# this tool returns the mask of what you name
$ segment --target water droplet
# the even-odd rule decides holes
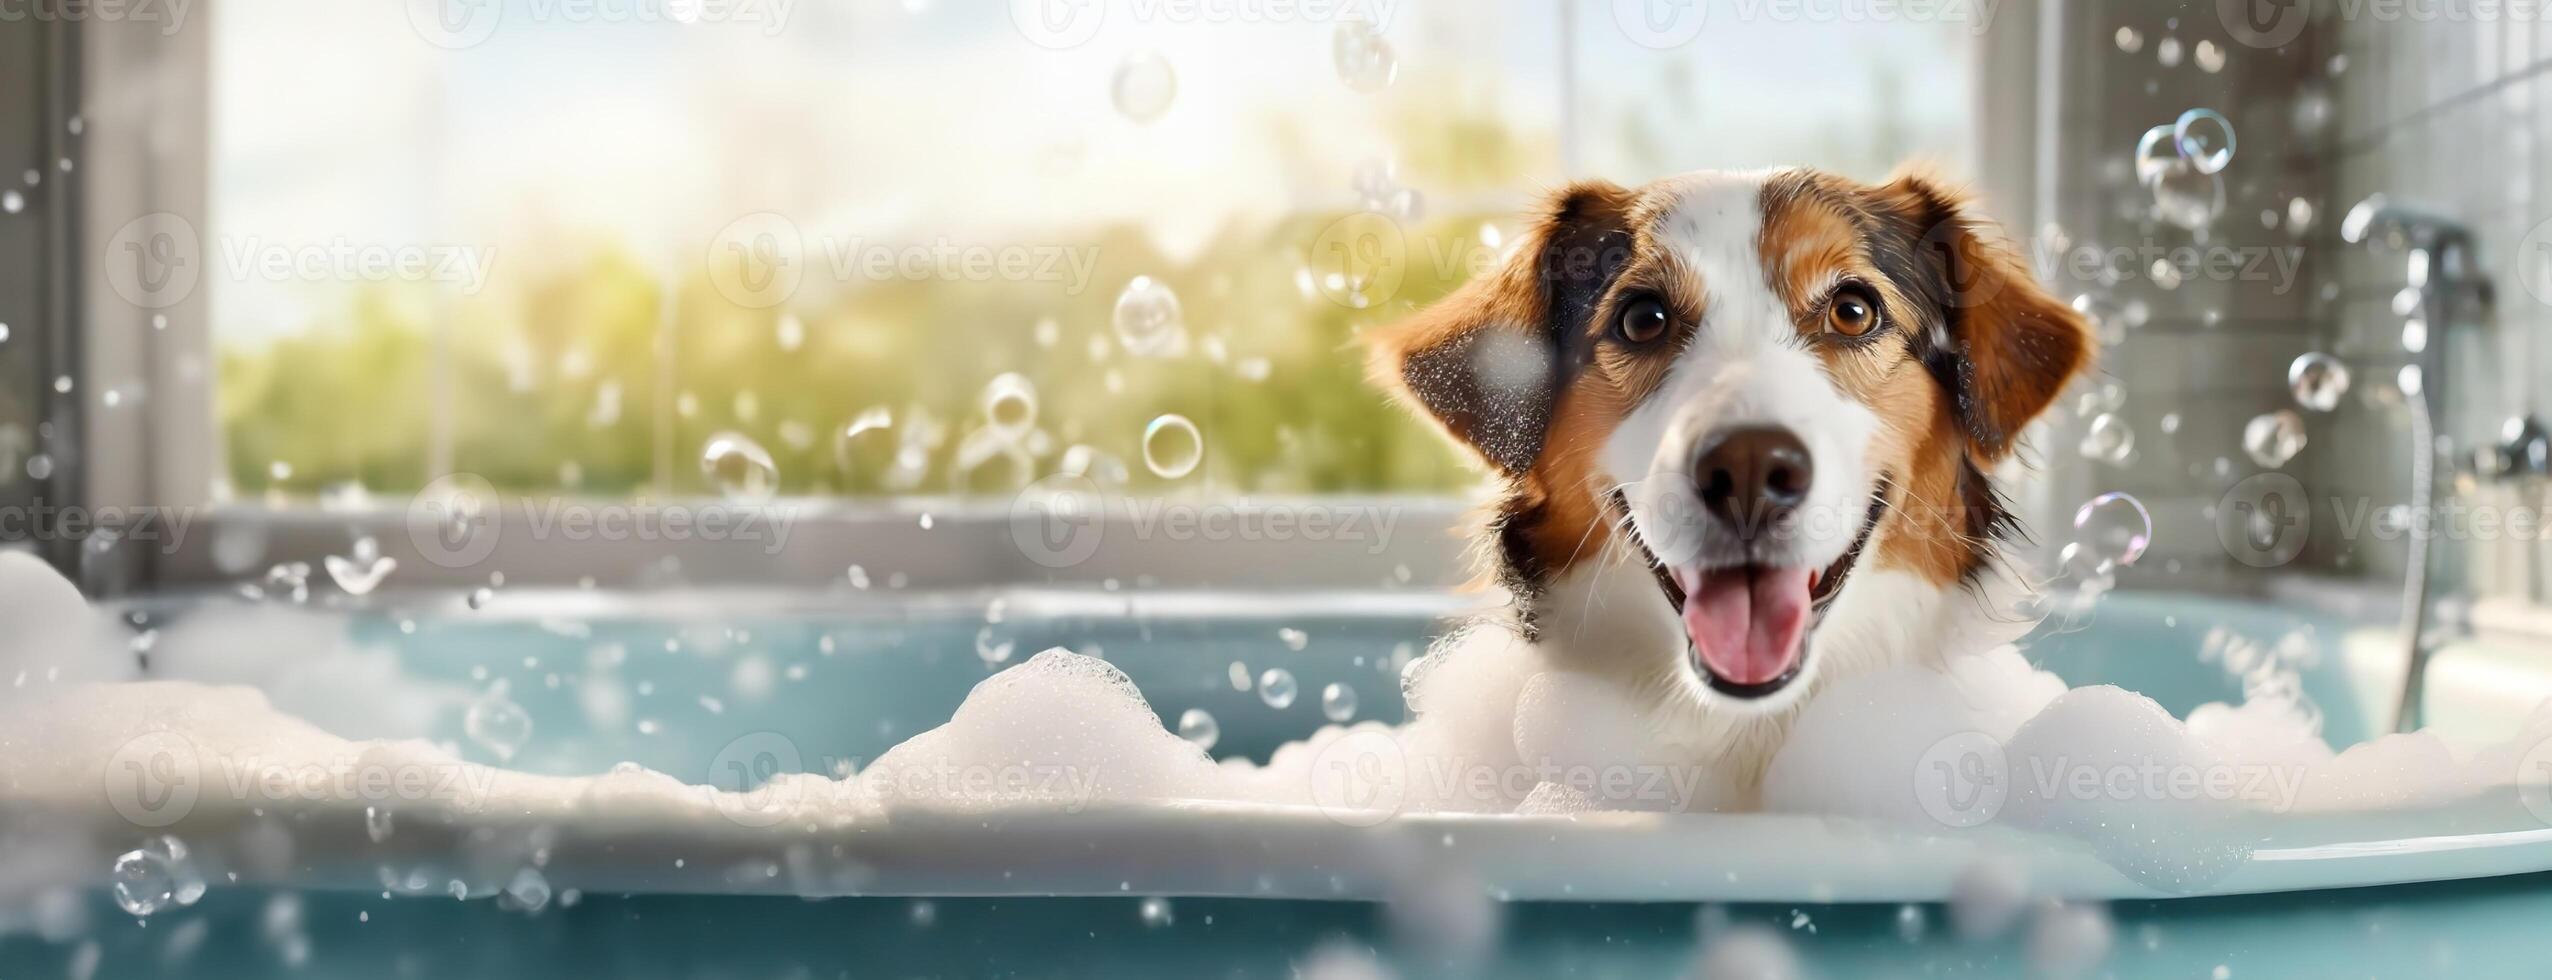
[[[2280,410],[2256,416],[2244,427],[2243,446],[2247,455],[2262,467],[2279,468],[2294,457],[2306,445],[2306,435],[2302,418],[2291,410]]]
[[[1155,928],[1171,925],[1174,920],[1173,911],[1170,903],[1167,899],[1159,897],[1149,897],[1142,900],[1139,907],[1139,917],[1145,926]]]
[[[366,806],[365,811],[365,828],[368,839],[375,843],[386,842],[394,833],[394,818],[391,811],[386,808],[377,806]]]
[[[2123,492],[2110,492],[2094,497],[2079,508],[2073,518],[2080,560],[2089,561],[2100,573],[2131,565],[2147,550],[2152,532],[2150,512],[2134,497]]]
[[[1135,276],[1121,291],[1113,309],[1113,326],[1120,343],[1130,355],[1152,357],[1173,356],[1183,351],[1186,337],[1181,304],[1174,291],[1164,284],[1148,276]]]
[[[749,437],[730,431],[713,434],[703,446],[699,464],[702,475],[728,500],[753,502],[767,500],[776,493],[779,480],[778,467],[766,449]]]
[[[538,912],[548,905],[552,895],[552,890],[544,875],[537,868],[526,867],[518,870],[505,886],[502,895],[512,906],[527,912]]]
[[[2104,412],[2093,418],[2080,443],[2080,452],[2087,458],[2114,465],[2124,464],[2132,452],[2134,440],[2133,430],[2114,413]]]
[[[1304,650],[1308,644],[1308,635],[1303,631],[1289,626],[1278,630],[1277,635],[1288,649],[1297,652]]]
[[[1116,110],[1135,123],[1150,123],[1164,114],[1173,102],[1177,88],[1176,76],[1169,62],[1159,52],[1146,50],[1131,54],[1117,66],[1111,81],[1111,97]]]
[[[2237,141],[2232,124],[2220,113],[2213,109],[2200,107],[2187,110],[2178,117],[2173,126],[2174,140],[2179,152],[2199,173],[2212,175],[2222,172],[2229,164],[2234,155]]]
[[[356,538],[350,553],[344,556],[329,555],[324,557],[323,564],[330,578],[347,594],[355,596],[369,595],[397,566],[395,559],[380,555],[376,540],[368,535]]]
[[[2320,352],[2309,352],[2296,358],[2289,367],[2288,380],[2297,403],[2304,408],[2318,412],[2333,411],[2347,391],[2351,380],[2349,368],[2334,356]]]
[[[1210,713],[1202,709],[1191,708],[1182,713],[1178,722],[1178,735],[1202,749],[1210,750],[1219,740],[1220,732],[1219,723]]]
[[[490,692],[470,704],[464,714],[464,733],[476,744],[488,751],[501,761],[509,761],[530,738],[533,728],[532,718],[523,708],[509,699],[500,690]]]
[[[975,648],[978,655],[987,665],[994,665],[1004,663],[1011,659],[1016,647],[1016,639],[998,625],[987,624],[979,630],[975,640]]]
[[[111,868],[111,888],[115,901],[126,912],[138,917],[145,917],[173,905],[193,905],[206,891],[206,882],[194,865],[186,845],[175,837],[163,835],[149,839],[139,848],[119,856]]]
[[[1340,24],[1333,37],[1332,54],[1338,77],[1353,91],[1370,94],[1389,87],[1396,77],[1398,66],[1396,51],[1377,25],[1364,20],[1348,20]]]
[[[1179,414],[1165,414],[1154,419],[1145,430],[1142,447],[1146,466],[1156,475],[1169,479],[1181,478],[1193,471],[1203,459],[1204,449],[1201,434],[1192,422]]]
[[[1014,442],[1027,434],[1036,424],[1039,409],[1036,390],[1033,384],[1020,374],[1014,372],[998,375],[988,383],[982,395],[982,408],[989,427],[1005,439]]]
[[[1334,682],[1323,688],[1321,707],[1323,715],[1332,722],[1345,723],[1354,718],[1359,706],[1359,698],[1354,689],[1346,684]]]
[[[2194,48],[2194,59],[2197,66],[2203,71],[2210,74],[2218,73],[2227,65],[2226,52],[2222,47],[2211,40],[2200,40]]]
[[[1270,668],[1259,675],[1258,684],[1261,700],[1271,708],[1282,710],[1294,703],[1297,695],[1297,682],[1290,672],[1282,668]]]

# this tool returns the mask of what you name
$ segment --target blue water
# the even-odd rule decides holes
[[[1135,898],[918,900],[589,895],[531,916],[482,901],[217,888],[200,904],[136,922],[98,896],[93,911],[101,977],[938,977],[942,976],[1283,977],[1316,946],[1337,941],[1376,949],[1406,976],[1678,976],[1694,955],[1697,911],[1693,904],[1513,904],[1492,964],[1434,965],[1394,949],[1380,909],[1366,903],[1174,898],[1170,925],[1145,924]],[[983,606],[969,599],[926,613],[884,604],[818,613],[762,611],[701,619],[587,617],[575,627],[538,615],[359,616],[352,627],[363,640],[397,649],[409,672],[476,688],[501,677],[537,721],[534,741],[512,764],[541,772],[589,773],[626,759],[700,782],[720,779],[709,763],[730,740],[775,731],[800,749],[802,770],[861,761],[943,720],[992,668],[974,654]],[[2496,975],[2551,951],[2552,877],[2530,877],[2250,897],[2116,903],[2116,950],[2102,972],[2122,976],[2321,976]],[[1216,753],[1258,757],[1322,724],[1319,691],[1334,681],[1356,689],[1360,718],[1401,719],[1394,650],[1419,649],[1441,625],[1422,610],[1297,609],[1242,615],[1033,615],[1014,602],[1000,627],[1021,659],[1050,645],[1096,649],[1136,680],[1167,723],[1189,707],[1213,712],[1224,732]],[[2033,640],[2031,655],[2075,684],[2116,682],[2151,695],[2175,712],[2240,695],[2238,682],[2196,656],[2208,630],[2227,627],[2265,645],[2300,630],[2331,646],[2342,624],[2281,611],[2189,596],[2115,596],[2090,620]],[[1788,937],[1816,974],[1831,976],[2004,976],[2025,972],[2021,939],[1966,943],[1945,936],[1941,908],[1919,910],[1929,929],[1908,940],[1896,905],[1779,904],[1728,907],[1730,921],[1762,923]],[[655,693],[632,698],[631,718],[653,720],[656,732],[588,724],[575,693],[593,646],[626,648],[618,676]],[[0,978],[62,976],[77,948],[19,936],[0,940]],[[2305,680],[2338,743],[2364,736],[2327,651]],[[1229,682],[1230,663],[1291,671],[1303,693],[1281,711]],[[309,957],[295,968],[261,925],[278,901],[299,903]],[[768,699],[748,704],[729,689],[738,662],[763,658],[777,678]],[[1304,649],[1293,650],[1278,630],[1301,630]]]

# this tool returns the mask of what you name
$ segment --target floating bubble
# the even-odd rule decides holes
[[[982,409],[988,424],[992,430],[1014,441],[1025,435],[1036,423],[1038,416],[1037,392],[1033,384],[1020,374],[1013,372],[998,375],[987,384],[982,396]]]
[[[711,436],[703,446],[699,463],[702,474],[727,500],[752,502],[767,500],[776,493],[779,480],[779,469],[767,450],[749,437],[730,431],[722,431]]]
[[[368,805],[365,809],[365,826],[367,838],[374,843],[381,843],[386,841],[395,833],[394,818],[389,808]]]
[[[2424,352],[2428,343],[2429,335],[2428,325],[2424,318],[2414,317],[2405,320],[2402,331],[2401,342],[2404,351],[2414,354]]]
[[[533,723],[529,713],[505,695],[501,689],[488,693],[470,704],[464,713],[464,732],[472,741],[503,761],[509,761],[532,735]]]
[[[13,189],[0,193],[0,211],[4,211],[9,214],[17,214],[23,211],[25,204],[24,196],[18,191]]]
[[[1289,707],[1295,701],[1298,689],[1296,680],[1290,672],[1282,668],[1269,668],[1258,677],[1258,686],[1261,700],[1271,708],[1282,710]]]
[[[798,351],[805,341],[805,327],[802,319],[793,313],[783,313],[778,319],[775,325],[775,340],[781,350],[791,352]]]
[[[1130,55],[1117,66],[1111,81],[1111,99],[1117,111],[1134,122],[1148,124],[1166,113],[1175,98],[1177,87],[1176,76],[1169,62],[1156,51],[1145,50]]]
[[[2304,408],[2318,412],[2333,411],[2349,388],[2351,379],[2348,367],[2334,356],[2320,352],[2309,352],[2299,356],[2291,363],[2288,373],[2288,381],[2297,403]]]
[[[508,882],[501,893],[505,903],[517,909],[528,912],[538,912],[548,905],[552,896],[551,885],[537,868],[526,867],[518,870]]]
[[[2102,345],[2115,345],[2126,340],[2127,326],[2124,308],[2113,299],[2085,292],[2075,297],[2071,306],[2090,321]]]
[[[1324,717],[1335,723],[1346,723],[1354,717],[1359,707],[1359,697],[1353,688],[1343,683],[1332,682],[1323,689],[1321,706]]]
[[[1206,710],[1192,708],[1183,712],[1178,721],[1178,735],[1202,749],[1210,750],[1219,740],[1220,730],[1218,721]]]
[[[2114,37],[2117,48],[2122,52],[2132,54],[2140,52],[2144,46],[2144,36],[2133,27],[2122,26],[2117,29]]]
[[[2080,444],[2080,450],[2085,457],[2098,461],[2115,465],[2124,464],[2132,453],[2134,442],[2134,431],[2114,413],[2103,412],[2092,420]]]
[[[482,586],[474,589],[467,594],[466,600],[468,607],[473,610],[483,609],[493,601],[495,591],[491,588]]]
[[[896,446],[893,432],[894,416],[886,406],[872,406],[862,411],[838,431],[834,438],[834,455],[837,466],[847,480],[871,469],[882,469],[892,457]]]
[[[111,868],[111,890],[119,908],[138,917],[146,917],[172,905],[191,906],[206,892],[206,883],[184,843],[173,836],[160,835],[149,839],[139,848],[119,856]]]
[[[1139,918],[1146,927],[1159,928],[1173,924],[1174,918],[1172,906],[1167,899],[1155,896],[1143,899],[1139,906]]]
[[[2152,524],[2149,512],[2134,496],[2121,492],[2108,492],[2085,502],[2076,512],[2073,522],[2080,551],[2077,557],[2103,572],[2132,565],[2145,553],[2151,540]]]
[[[2164,67],[2176,67],[2182,59],[2183,51],[2183,44],[2177,37],[2165,36],[2156,43],[2157,61]]]
[[[1288,627],[1278,629],[1277,634],[1281,642],[1291,651],[1300,652],[1307,648],[1309,640],[1308,635],[1300,629]]]
[[[2232,124],[2217,110],[2201,107],[2188,110],[2179,116],[2172,127],[2175,144],[2179,152],[2198,172],[2211,175],[2222,172],[2229,164],[2234,155],[2237,141]]]
[[[1156,418],[1147,426],[1143,440],[1143,456],[1148,469],[1156,475],[1169,479],[1183,478],[1197,467],[1204,455],[1204,446],[1201,435],[1196,426],[1182,415],[1166,414]]]
[[[2282,409],[2255,417],[2244,427],[2243,446],[2247,455],[2261,466],[2274,469],[2282,466],[2303,449],[2307,440],[2302,418],[2293,411]]]
[[[1341,22],[1333,37],[1332,54],[1338,77],[1353,91],[1370,94],[1389,87],[1396,77],[1398,66],[1396,51],[1377,25],[1363,19]]]
[[[1123,460],[1086,444],[1077,444],[1065,450],[1058,462],[1058,472],[1064,475],[1084,478],[1104,488],[1121,488],[1130,480],[1130,470]]]
[[[1151,357],[1172,356],[1182,352],[1185,346],[1185,328],[1180,300],[1168,286],[1148,276],[1135,276],[1121,291],[1113,309],[1113,326],[1120,343],[1129,355]]]
[[[975,640],[975,648],[979,657],[989,666],[1008,662],[1014,654],[1017,640],[1007,631],[997,624],[987,624],[979,630]]]
[[[2194,46],[2194,62],[2203,71],[2210,74],[2220,73],[2227,63],[2226,53],[2223,47],[2210,40],[2201,40]]]

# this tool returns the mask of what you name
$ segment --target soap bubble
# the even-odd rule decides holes
[[[395,827],[394,819],[391,811],[384,807],[368,805],[365,809],[365,826],[367,838],[375,843],[385,842],[393,835]]]
[[[2140,138],[2134,156],[2137,180],[2152,193],[2158,215],[2164,220],[2188,230],[2200,230],[2211,224],[2225,207],[2222,179],[2185,156],[2176,125],[2153,126]]]
[[[2079,550],[2077,559],[2102,572],[2133,565],[2148,549],[2153,529],[2150,514],[2137,498],[2122,492],[2108,492],[2093,498],[2078,508],[2073,520]]]
[[[139,848],[118,856],[111,869],[111,890],[119,908],[138,917],[146,917],[171,905],[190,906],[200,899],[206,890],[206,883],[184,843],[175,837],[163,835],[150,838]]]
[[[1185,345],[1185,331],[1180,300],[1168,286],[1148,276],[1135,276],[1122,290],[1114,306],[1113,323],[1118,340],[1128,353],[1135,356],[1172,356],[1182,351]]]
[[[505,886],[501,894],[504,904],[526,912],[538,912],[548,905],[552,896],[551,885],[537,868],[525,867],[518,870]]]
[[[2202,107],[2188,110],[2179,116],[2173,127],[2174,140],[2179,152],[2199,173],[2212,175],[2223,171],[2233,157],[2237,141],[2231,124],[2220,112]]]
[[[1321,706],[1323,715],[1332,722],[1345,723],[1354,718],[1359,706],[1359,699],[1355,690],[1346,684],[1333,682],[1323,689]]]
[[[1288,627],[1278,628],[1277,635],[1280,640],[1290,651],[1301,652],[1307,648],[1309,641],[1308,634],[1298,628]]]
[[[1202,709],[1187,709],[1180,717],[1178,723],[1178,735],[1202,749],[1210,750],[1219,740],[1220,732],[1219,723],[1210,713]]]
[[[510,760],[532,735],[533,723],[529,714],[500,690],[492,691],[470,704],[464,713],[464,732],[472,741],[503,761]]]
[[[2309,352],[2296,358],[2289,367],[2288,380],[2298,405],[2317,412],[2333,411],[2347,391],[2351,380],[2348,367],[2334,356],[2320,352]]]
[[[2164,36],[2156,45],[2157,61],[2164,67],[2176,67],[2182,59],[2183,49],[2182,43],[2177,37]]]
[[[1124,461],[1097,448],[1084,444],[1077,444],[1065,450],[1058,463],[1057,470],[1061,475],[1085,478],[1102,488],[1123,488],[1130,478],[1130,471]]]
[[[1176,76],[1169,62],[1159,52],[1146,50],[1129,55],[1115,70],[1111,83],[1111,98],[1116,109],[1133,122],[1149,124],[1167,111],[1175,97],[1177,88]]]
[[[987,665],[994,665],[1004,663],[1011,659],[1016,647],[1016,639],[996,624],[987,624],[978,631],[975,642],[975,648],[978,655]]]
[[[996,376],[986,386],[982,395],[982,408],[988,424],[993,430],[1014,441],[1025,435],[1036,423],[1038,416],[1037,392],[1033,384],[1020,374],[1013,372]]]
[[[2080,444],[2080,451],[2087,458],[2115,465],[2125,464],[2132,452],[2134,443],[2134,431],[2114,413],[2103,412],[2092,420]]]
[[[1396,52],[1377,25],[1367,21],[1350,20],[1341,23],[1333,36],[1332,54],[1338,77],[1351,89],[1360,93],[1373,93],[1388,87],[1396,77],[1398,65]]]
[[[2143,35],[2133,27],[2121,26],[2115,31],[2115,44],[2120,51],[2131,54],[2140,52],[2144,45]]]
[[[1169,479],[1181,478],[1193,471],[1202,460],[1204,449],[1201,434],[1192,422],[1179,414],[1165,414],[1154,419],[1145,430],[1142,449],[1147,468],[1157,475]]]
[[[702,448],[699,466],[703,475],[726,499],[736,501],[760,501],[769,499],[777,490],[779,475],[777,466],[767,450],[749,437],[730,431],[722,431],[711,436]]]
[[[2302,418],[2293,411],[2282,409],[2255,417],[2246,426],[2243,433],[2243,446],[2246,453],[2261,466],[2274,469],[2282,466],[2304,448],[2307,439]]]
[[[1155,896],[1143,899],[1139,906],[1139,918],[1146,927],[1158,928],[1170,925],[1175,921],[1173,911],[1168,899]]]
[[[1263,702],[1271,708],[1280,710],[1290,707],[1297,697],[1297,682],[1290,672],[1282,668],[1269,668],[1261,674],[1258,680],[1259,693]]]
[[[2027,953],[2034,975],[2057,978],[2088,976],[2109,956],[2114,942],[2114,927],[2106,910],[2098,905],[2066,902],[2052,902],[2041,906],[2033,920],[2026,944]]]
[[[359,596],[370,594],[397,565],[396,560],[379,554],[377,540],[367,535],[355,539],[350,554],[345,556],[324,556],[323,564],[331,579],[348,595]]]
[[[467,594],[466,601],[469,609],[478,610],[486,608],[492,601],[494,597],[494,589],[483,586],[472,590]]]

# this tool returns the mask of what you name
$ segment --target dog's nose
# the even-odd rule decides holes
[[[1806,445],[1787,428],[1764,426],[1728,430],[1699,455],[1693,476],[1703,507],[1742,536],[1752,538],[1762,528],[1787,517],[1806,500],[1813,479],[1813,466]]]

